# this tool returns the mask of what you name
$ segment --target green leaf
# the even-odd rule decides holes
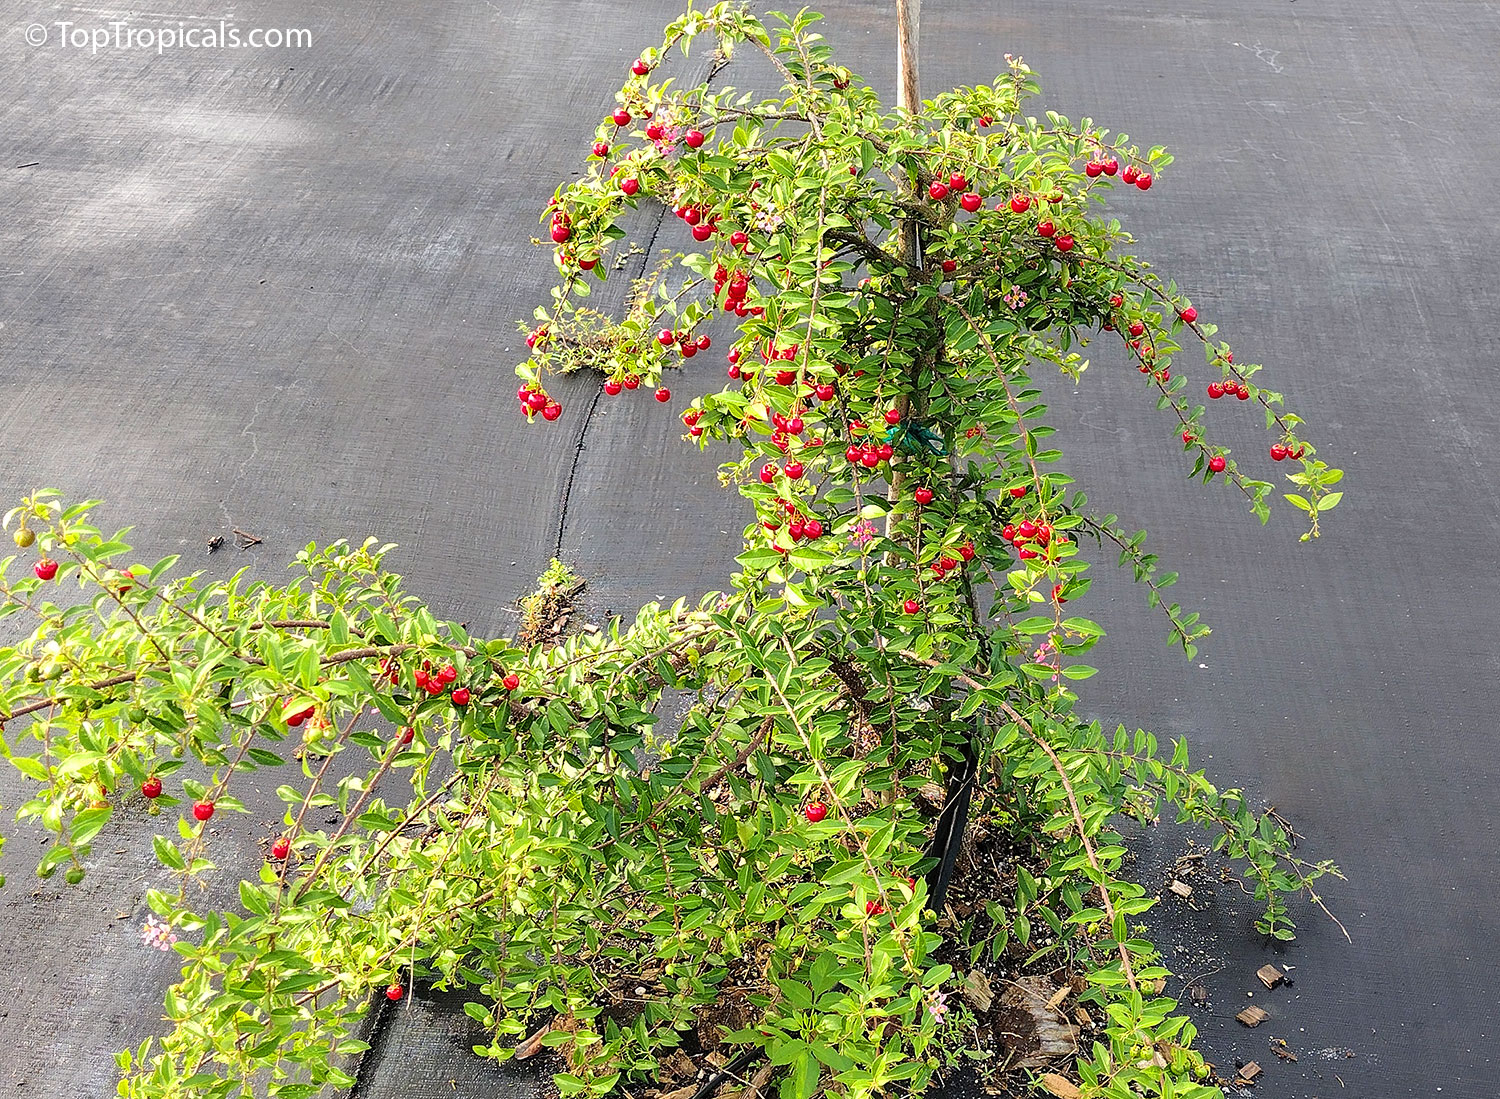
[[[186,865],[184,858],[175,845],[165,837],[156,834],[153,838],[153,850],[158,861],[171,870],[180,871],[185,869]]]

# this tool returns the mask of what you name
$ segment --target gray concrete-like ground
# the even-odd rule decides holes
[[[1166,651],[1158,621],[1125,582],[1096,585],[1088,610],[1111,630],[1085,701],[1104,718],[1190,737],[1200,763],[1276,806],[1351,879],[1326,891],[1355,941],[1306,909],[1298,943],[1273,954],[1228,891],[1192,924],[1167,916],[1183,975],[1218,964],[1210,1009],[1194,1013],[1210,1055],[1267,1066],[1257,1093],[1277,1099],[1488,1095],[1500,960],[1500,874],[1487,846],[1499,823],[1495,656],[1500,407],[1490,396],[1500,281],[1493,183],[1500,18],[1493,6],[1450,0],[1253,0],[1247,3],[928,3],[922,24],[923,90],[990,80],[1014,51],[1041,73],[1049,106],[1173,148],[1178,160],[1148,195],[1120,193],[1118,209],[1151,255],[1308,416],[1350,490],[1321,544],[1298,547],[1291,513],[1261,531],[1229,495],[1188,485],[1170,425],[1139,397],[1133,372],[1103,344],[1082,387],[1051,385],[1054,417],[1095,500],[1152,530],[1154,547],[1183,574],[1177,596],[1218,629],[1191,665]],[[41,485],[108,499],[107,521],[135,524],[142,559],[177,551],[215,575],[247,563],[268,578],[306,541],[372,534],[402,544],[392,562],[439,612],[490,632],[511,628],[510,606],[560,544],[601,606],[618,610],[722,585],[744,521],[738,500],[716,487],[713,459],[679,444],[676,418],[645,398],[601,407],[574,462],[591,388],[582,378],[558,386],[569,411],[554,430],[527,429],[514,414],[516,327],[552,283],[550,259],[530,246],[541,204],[580,159],[629,62],[675,12],[671,3],[353,0],[335,7],[257,0],[232,12],[238,26],[309,28],[311,49],[141,51],[59,47],[57,21],[106,26],[114,11],[19,0],[0,24],[0,69],[7,77],[0,155],[0,500]],[[35,839],[12,828],[1,901],[10,961],[0,1016],[0,1084],[43,1098],[112,1093],[112,1054],[152,1030],[173,961],[138,942],[143,888],[156,881],[143,828],[126,826],[82,889],[30,878]],[[531,1095],[536,1085],[473,1062],[460,1015],[422,1005],[384,1026],[362,1090],[367,1097]],[[824,30],[850,66],[890,90],[894,38],[887,2],[829,0]],[[1232,1023],[1260,963],[1271,958],[1295,966],[1296,987],[1256,996],[1274,1020],[1252,1032]],[[229,14],[162,0],[128,19],[143,28]],[[265,540],[252,550],[200,558],[205,540],[239,526]],[[673,385],[681,393],[719,383],[715,357]],[[247,866],[264,820],[237,825]],[[1283,1037],[1301,1060],[1281,1064],[1266,1045]],[[52,30],[48,44],[26,43],[31,23]],[[20,783],[5,776],[0,801],[13,806]]]

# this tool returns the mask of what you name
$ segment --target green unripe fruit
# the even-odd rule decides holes
[[[70,885],[76,885],[82,882],[85,876],[85,870],[81,867],[75,866],[70,868],[65,875],[65,881]]]

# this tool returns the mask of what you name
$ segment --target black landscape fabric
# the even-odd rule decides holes
[[[1182,575],[1177,597],[1217,629],[1194,662],[1182,662],[1129,582],[1095,583],[1087,613],[1109,629],[1084,703],[1104,719],[1189,737],[1197,762],[1292,820],[1310,857],[1334,857],[1350,877],[1325,893],[1354,940],[1302,903],[1296,944],[1273,951],[1252,930],[1253,903],[1229,883],[1194,891],[1198,913],[1169,898],[1154,923],[1175,973],[1206,976],[1207,1003],[1191,1011],[1212,1060],[1258,1060],[1265,1099],[1491,1095],[1500,965],[1500,870],[1489,846],[1499,827],[1495,622],[1500,621],[1500,402],[1495,399],[1500,281],[1494,182],[1500,10],[1465,0],[1268,0],[928,2],[921,21],[923,91],[990,80],[1016,52],[1041,75],[1047,106],[1171,148],[1177,160],[1148,195],[1118,192],[1116,209],[1151,257],[1315,425],[1349,490],[1320,543],[1299,547],[1290,508],[1262,530],[1229,493],[1190,484],[1173,435],[1112,346],[1101,345],[1081,387],[1049,382],[1053,415],[1094,501],[1151,531],[1153,548]],[[103,524],[133,524],[141,560],[177,551],[216,577],[247,564],[270,580],[307,541],[372,535],[401,544],[391,563],[436,610],[484,634],[514,628],[513,604],[557,549],[586,578],[596,613],[722,586],[746,513],[714,480],[715,459],[679,443],[676,415],[642,396],[587,413],[593,389],[581,376],[554,385],[568,411],[554,428],[528,427],[514,414],[517,327],[552,284],[551,259],[529,243],[553,186],[574,172],[629,63],[676,12],[670,2],[250,2],[233,13],[240,27],[308,28],[311,45],[273,50],[93,48],[58,41],[58,19],[95,27],[108,15],[18,0],[0,27],[6,102],[0,147],[0,500],[43,485],[109,501]],[[145,820],[123,819],[81,889],[31,877],[38,837],[10,826],[4,891],[6,986],[0,1009],[0,1089],[41,1099],[113,1094],[113,1053],[154,1030],[175,959],[140,942],[144,889],[158,883]],[[458,1099],[539,1093],[544,1076],[476,1062],[457,1000],[392,1009],[362,1075],[361,1096]],[[894,86],[894,30],[889,2],[829,0],[824,30],[846,63],[888,94]],[[221,862],[253,868],[279,809],[265,774],[257,813],[222,823]],[[1141,841],[1141,872],[1155,889],[1185,838],[1163,828]],[[681,394],[721,383],[718,355],[672,383]],[[203,15],[180,0],[156,0],[137,26]],[[1253,978],[1267,960],[1293,967],[1294,985],[1267,992]],[[1252,1032],[1232,1020],[1250,1002],[1272,1015]],[[13,808],[22,784],[6,774],[0,801]],[[237,551],[235,527],[262,540]]]

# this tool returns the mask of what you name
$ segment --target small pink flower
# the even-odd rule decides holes
[[[173,933],[169,924],[160,921],[154,916],[148,916],[140,931],[142,941],[146,945],[161,951],[170,951],[173,944],[178,941],[178,937]]]
[[[852,528],[851,541],[863,549],[873,540],[876,534],[876,528],[870,520],[862,520]]]

